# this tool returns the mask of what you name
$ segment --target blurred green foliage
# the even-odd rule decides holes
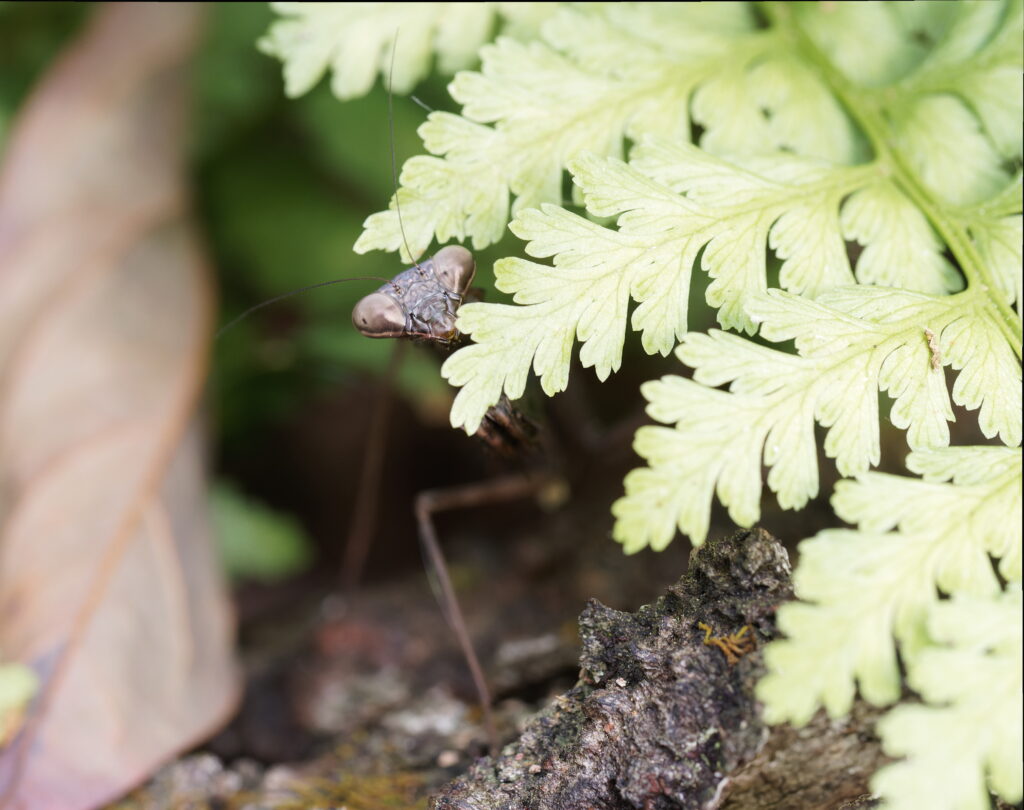
[[[355,255],[352,250],[367,215],[386,206],[394,187],[387,92],[380,84],[368,96],[343,105],[330,94],[326,81],[301,100],[285,99],[280,63],[258,52],[255,44],[273,18],[267,5],[243,3],[209,5],[208,29],[195,63],[195,114],[191,145],[200,217],[219,273],[222,325],[258,303],[310,284],[353,276],[389,278],[401,269],[391,254]],[[308,291],[253,313],[216,341],[210,391],[222,457],[252,457],[275,425],[301,419],[303,406],[342,387],[371,385],[387,368],[393,342],[368,340],[353,329],[350,312],[356,301],[383,282],[361,280]],[[257,574],[236,568],[235,537],[246,536],[249,555],[269,561],[259,576],[267,576],[278,551],[302,541],[298,526],[285,527],[267,509],[249,509],[221,493],[213,501],[229,570],[242,577]],[[395,387],[411,404],[429,402],[425,409],[445,420],[452,394],[439,373],[440,358],[424,350],[405,353]],[[407,97],[392,99],[395,163],[422,149],[416,131],[427,112]],[[432,108],[453,108],[442,79],[436,77],[417,89],[417,97]],[[480,283],[494,295],[488,257],[481,256]],[[357,463],[364,448],[353,447],[350,456]],[[499,256],[503,246],[495,246],[489,261]]]
[[[0,6],[0,154],[2,152],[12,117],[37,76],[51,61],[71,34],[76,30],[89,11],[89,4],[83,3],[36,2],[30,3],[2,2]]]
[[[389,256],[358,257],[350,251],[367,213],[386,203],[392,188],[388,139],[387,99],[381,89],[350,109],[335,102],[324,88],[299,104],[284,99],[278,63],[256,51],[255,43],[272,19],[266,4],[212,4],[205,39],[196,61],[196,112],[192,146],[201,216],[221,278],[223,323],[262,301],[310,284],[353,276],[391,276],[398,270]],[[215,346],[212,388],[224,449],[251,442],[269,422],[285,418],[309,399],[338,384],[355,382],[386,367],[391,345],[365,339],[350,326],[350,307],[380,282],[358,281],[303,293],[257,312],[224,334]],[[409,393],[424,387],[442,388],[432,357],[415,357],[406,366],[400,388]],[[395,130],[399,149],[413,149],[420,109],[405,101],[397,106]]]
[[[310,565],[313,548],[297,520],[273,510],[243,495],[230,483],[219,481],[211,489],[211,502],[214,530],[222,560],[228,575],[233,581],[245,580],[249,581],[272,582],[303,571]]]

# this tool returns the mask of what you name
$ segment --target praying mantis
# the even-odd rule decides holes
[[[458,346],[462,338],[456,327],[457,310],[470,293],[475,271],[475,262],[470,251],[460,245],[443,247],[434,257],[402,271],[375,291],[361,299],[352,310],[353,325],[364,336],[372,338],[396,338],[431,344],[446,352]],[[536,440],[537,427],[503,395],[497,404],[488,410],[476,435],[501,455],[514,456],[529,452]]]
[[[441,248],[433,257],[404,270],[359,301],[353,309],[352,318],[355,328],[366,337],[402,339],[431,344],[448,352],[463,339],[456,327],[457,309],[470,294],[476,264],[470,251],[458,244]],[[524,473],[446,490],[432,490],[418,494],[414,507],[420,537],[428,563],[437,578],[442,609],[458,640],[476,689],[492,751],[497,747],[497,734],[491,709],[491,696],[454,591],[433,522],[433,515],[444,510],[463,508],[536,494],[547,481],[543,475]],[[487,445],[505,455],[532,451],[537,443],[537,427],[504,396],[488,411],[477,434]]]
[[[443,352],[453,351],[464,339],[456,327],[458,309],[467,298],[476,297],[471,287],[476,268],[471,251],[457,244],[441,248],[434,256],[405,269],[387,281],[357,302],[352,314],[353,326],[368,338],[392,338],[430,345]],[[540,493],[552,480],[551,476],[533,469],[473,484],[442,490],[428,490],[417,495],[413,508],[427,564],[436,579],[441,608],[457,639],[475,686],[492,752],[497,749],[497,734],[491,709],[490,692],[454,590],[434,524],[435,513],[527,497]],[[357,496],[356,512],[344,556],[343,586],[352,591],[359,583],[374,520],[370,513],[376,506],[383,446],[373,437],[383,435],[373,427],[386,426],[386,409],[379,407],[372,427],[362,476],[368,487]],[[476,436],[498,454],[508,458],[537,456],[542,441],[538,426],[503,395],[486,414]],[[219,336],[254,311],[296,293],[342,281],[366,281],[368,277],[350,278],[318,283],[283,294],[248,309],[220,330]]]

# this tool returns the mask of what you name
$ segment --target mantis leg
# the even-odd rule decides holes
[[[471,674],[481,708],[484,724],[489,740],[492,756],[498,752],[498,737],[493,715],[491,694],[450,579],[446,562],[438,540],[433,518],[439,512],[473,507],[527,497],[538,493],[548,482],[544,476],[516,474],[486,481],[447,489],[429,490],[418,494],[415,503],[415,513],[425,557],[438,585],[437,597],[445,617],[456,636],[459,645]]]

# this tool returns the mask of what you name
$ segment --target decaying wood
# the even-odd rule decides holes
[[[707,544],[692,556],[688,573],[654,604],[628,615],[591,601],[579,622],[583,645],[580,682],[551,707],[537,716],[497,760],[484,758],[464,776],[449,784],[435,801],[435,810],[667,810],[671,808],[710,810],[797,810],[804,807],[837,810],[867,793],[867,778],[883,760],[878,741],[871,735],[872,711],[859,706],[848,721],[832,722],[821,716],[805,729],[769,728],[761,720],[753,687],[764,671],[760,647],[776,635],[775,612],[779,604],[792,597],[789,560],[783,547],[765,531],[753,530]]]
[[[787,725],[773,728],[763,748],[751,762],[729,775],[730,787],[720,810],[852,810],[868,810],[879,804],[868,792],[868,782],[874,771],[887,761],[881,751],[880,742],[873,732],[874,724],[883,711],[858,701],[849,716],[839,720],[830,720],[823,710],[805,727],[797,729]]]

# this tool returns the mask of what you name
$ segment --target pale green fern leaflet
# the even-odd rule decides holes
[[[821,703],[835,716],[846,714],[858,683],[864,696],[876,703],[891,702],[900,696],[900,679],[894,636],[904,657],[911,661],[929,642],[926,624],[927,611],[939,601],[939,592],[993,597],[1000,589],[988,555],[1001,557],[1000,573],[1012,582],[1020,582],[1021,514],[1021,453],[1019,448],[984,447],[917,451],[908,457],[908,468],[924,475],[925,481],[872,472],[838,485],[832,500],[838,514],[859,530],[828,530],[801,544],[801,561],[794,578],[797,594],[803,601],[780,607],[779,622],[788,639],[769,645],[765,654],[771,671],[758,688],[771,719],[805,723]]]
[[[728,4],[718,11],[641,4],[624,8],[609,7],[593,14],[566,8],[542,27],[545,42],[520,43],[508,38],[482,49],[481,73],[459,73],[449,90],[463,106],[463,118],[434,112],[420,130],[426,147],[436,157],[420,156],[404,164],[398,198],[414,254],[426,249],[430,238],[470,240],[477,249],[498,240],[507,224],[509,196],[515,197],[512,213],[546,203],[561,203],[562,171],[573,158],[586,150],[601,155],[620,155],[624,138],[639,139],[650,134],[680,140],[689,137],[688,101],[692,98],[694,119],[705,129],[702,145],[715,152],[773,151],[781,148],[840,162],[854,161],[860,146],[838,104],[817,79],[770,31],[757,30],[747,7]],[[394,201],[390,210],[370,217],[355,250],[400,249],[401,237]],[[804,95],[788,93],[787,83],[796,84]],[[466,126],[468,121],[496,126],[487,128]],[[769,119],[757,110],[762,108],[773,111]]]
[[[432,57],[436,52],[440,71],[448,74],[474,65],[480,46],[487,41],[499,16],[511,21],[510,31],[529,36],[554,9],[550,3],[415,3],[275,2],[270,6],[283,16],[258,43],[261,50],[283,60],[286,93],[293,97],[306,93],[331,69],[331,89],[340,100],[367,94],[378,74],[388,76],[396,93],[407,93],[428,73]],[[400,38],[401,48],[393,49],[396,35]]]
[[[448,360],[442,371],[453,384],[462,386],[451,415],[453,424],[472,432],[502,391],[514,398],[520,396],[531,364],[549,395],[565,388],[574,337],[581,341],[580,359],[603,379],[620,364],[629,298],[640,302],[630,321],[648,351],[667,353],[685,333],[691,268],[703,248],[700,265],[713,279],[705,294],[723,326],[754,332],[752,297],[768,288],[764,246],[770,246],[782,261],[778,279],[786,289],[812,297],[854,281],[843,238],[868,243],[855,270],[871,279],[898,281],[905,287],[945,293],[960,288],[962,281],[939,252],[940,244],[918,209],[874,166],[832,167],[804,159],[782,156],[747,159],[745,169],[710,156],[695,147],[648,140],[635,149],[631,165],[585,155],[571,165],[589,211],[598,216],[618,216],[618,230],[604,228],[552,205],[523,213],[510,227],[528,242],[527,253],[540,258],[554,256],[554,268],[516,258],[502,260],[495,268],[499,288],[512,293],[518,309],[486,304],[469,304],[461,310],[460,325],[475,341]],[[882,262],[911,255],[918,260],[892,266]],[[930,312],[916,312],[919,336]]]
[[[982,429],[988,436],[1000,435],[1009,446],[1021,442],[1020,365],[986,311],[986,298],[967,292],[946,298],[881,288],[845,287],[825,294],[813,302],[777,291],[765,293],[747,305],[752,316],[762,321],[762,336],[774,341],[796,340],[799,357],[756,345],[728,333],[688,334],[676,354],[696,371],[692,380],[672,376],[644,386],[650,413],[656,420],[676,425],[674,430],[658,427],[640,428],[635,448],[650,464],[626,477],[626,496],[615,504],[616,536],[629,551],[664,547],[675,535],[676,525],[698,543],[706,536],[710,500],[715,491],[736,522],[749,526],[759,518],[762,462],[770,468],[767,482],[785,508],[799,508],[819,492],[814,421],[828,428],[824,448],[843,475],[856,476],[880,461],[878,390],[887,391],[894,401],[889,419],[906,430],[912,448],[939,447],[949,442],[947,422],[953,418],[941,365],[947,363],[961,371],[952,392],[955,403],[978,410]],[[939,355],[934,357],[924,328],[938,336]],[[1005,380],[1009,385],[991,386],[991,380]],[[729,393],[715,389],[729,383]]]
[[[872,782],[872,789],[885,800],[885,807],[918,807],[989,808],[989,787],[1012,804],[1024,798],[1021,763],[1024,758],[1024,741],[1020,720],[1024,708],[1020,686],[1022,678],[1021,587],[1009,586],[1001,596],[991,599],[961,597],[930,607],[926,629],[939,645],[923,651],[911,663],[907,681],[930,705],[907,705],[894,708],[878,725],[888,754],[907,758],[878,772]]]

